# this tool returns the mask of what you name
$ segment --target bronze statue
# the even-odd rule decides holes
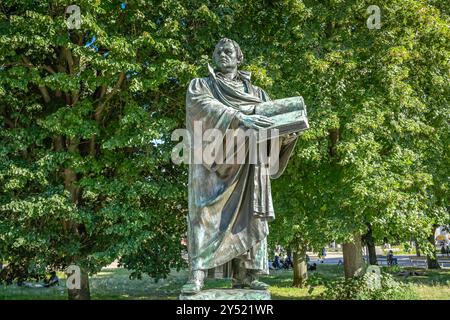
[[[279,152],[276,172],[270,172],[269,164],[260,162],[228,163],[215,162],[209,163],[189,163],[189,205],[188,228],[188,246],[190,269],[190,279],[182,288],[182,294],[194,294],[202,289],[206,271],[231,261],[233,272],[232,279],[234,288],[249,288],[259,290],[267,289],[268,285],[257,280],[257,274],[268,274],[267,237],[269,232],[268,223],[275,218],[271,194],[270,178],[276,178],[281,175],[287,164],[296,142],[297,135],[293,133],[282,137]],[[244,58],[239,45],[234,41],[223,37],[216,45],[213,56],[217,67],[215,71],[209,66],[209,77],[192,79],[187,91],[186,104],[186,123],[189,134],[194,137],[194,124],[200,120],[203,130],[216,129],[225,135],[225,131],[241,128],[258,130],[272,126],[274,122],[269,117],[255,114],[255,107],[271,100],[265,91],[251,83],[249,72],[237,70]]]

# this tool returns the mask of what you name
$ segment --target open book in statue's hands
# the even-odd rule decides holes
[[[300,96],[294,97],[274,100],[261,103],[255,106],[255,114],[265,116],[275,123],[270,126],[265,128],[266,130],[277,129],[279,130],[279,136],[284,136],[289,134],[303,131],[309,128],[306,109],[303,98]]]

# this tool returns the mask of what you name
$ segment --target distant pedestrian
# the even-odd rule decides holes
[[[388,266],[398,265],[396,264],[398,264],[397,260],[398,259],[394,257],[393,252],[392,250],[389,250],[387,257],[387,262]]]
[[[284,268],[290,270],[288,269],[293,268],[293,262],[292,257],[291,255],[287,255],[284,261],[283,266]]]
[[[279,255],[277,253],[274,258],[273,267],[275,269],[279,269],[281,268],[281,264]]]
[[[319,257],[319,258],[321,261],[321,263],[324,263],[324,259],[325,259],[327,254],[326,249],[324,246],[321,250]]]
[[[311,264],[313,265],[308,264],[307,266],[307,270],[310,271],[316,271],[317,267],[317,264],[315,263]]]
[[[59,285],[59,280],[58,276],[57,276],[55,271],[52,271],[49,279],[48,280],[44,280],[44,287],[48,287],[55,286]]]

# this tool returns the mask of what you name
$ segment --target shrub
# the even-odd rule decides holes
[[[367,273],[364,276],[350,279],[343,279],[324,281],[325,291],[319,296],[323,299],[332,300],[409,300],[415,298],[415,294],[409,285],[401,283],[394,279],[392,275],[386,274],[377,275],[373,273]]]

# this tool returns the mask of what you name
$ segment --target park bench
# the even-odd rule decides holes
[[[427,268],[428,266],[426,257],[410,257],[411,264],[415,267],[422,267]],[[450,266],[450,257],[446,256],[438,256],[438,262],[439,264],[442,268]]]
[[[440,256],[438,256],[438,261],[439,265],[443,268],[446,267],[450,267],[450,256],[442,255]]]
[[[386,265],[384,266],[388,266],[387,259],[385,258],[379,258],[378,256],[377,260],[377,264],[381,266]]]
[[[388,261],[386,257],[377,257],[377,264],[380,266],[389,266],[389,265]],[[394,258],[396,262],[395,264],[394,262],[394,265],[398,264],[398,262],[397,258]]]
[[[428,267],[427,263],[427,259],[424,257],[410,257],[410,261],[413,267],[422,267],[426,268]]]

